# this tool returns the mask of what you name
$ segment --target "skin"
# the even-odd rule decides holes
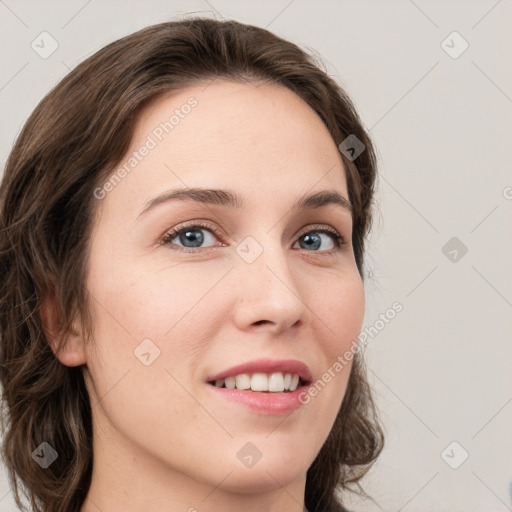
[[[298,512],[303,510],[306,473],[329,434],[345,393],[351,365],[346,366],[308,405],[285,415],[266,415],[216,397],[206,383],[207,377],[238,364],[263,357],[274,359],[297,359],[309,365],[315,381],[347,350],[360,331],[364,315],[364,289],[355,261],[351,242],[352,220],[350,212],[334,204],[301,212],[290,209],[301,194],[333,189],[348,199],[345,170],[338,149],[318,115],[298,96],[284,87],[217,80],[208,86],[196,86],[158,98],[142,112],[127,157],[143,144],[150,132],[193,95],[199,103],[109,194],[97,202],[88,263],[87,286],[94,323],[94,343],[85,343],[79,335],[72,337],[58,359],[70,366],[82,365],[92,403],[94,467],[90,490],[81,512],[127,512],[144,510],[217,512],[250,511]],[[247,203],[246,209],[199,203],[189,200],[163,203],[136,219],[149,200],[174,187],[201,187],[229,189],[241,195]],[[158,244],[172,228],[197,220],[209,221],[221,235],[203,229],[204,245],[186,253],[176,235],[173,246]],[[133,353],[143,339],[151,339],[161,355],[146,367]],[[249,235],[264,249],[256,260],[248,264],[235,249]],[[249,441],[263,454],[255,465],[247,469],[236,454]],[[316,225],[334,228],[347,242],[338,249],[328,234],[319,234]],[[305,233],[320,236],[321,246],[316,250],[301,242]]]

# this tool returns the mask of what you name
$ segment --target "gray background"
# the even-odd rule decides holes
[[[404,309],[370,340],[366,352],[372,382],[386,427],[388,443],[380,459],[363,483],[375,501],[352,499],[351,506],[358,511],[497,511],[512,510],[510,491],[512,476],[512,388],[511,384],[512,284],[512,178],[509,150],[512,132],[511,0],[453,1],[400,0],[384,1],[158,1],[28,1],[0,0],[0,83],[1,133],[0,156],[2,168],[15,138],[35,105],[70,69],[109,42],[148,25],[196,13],[221,18],[230,18],[264,27],[321,57],[327,68],[352,97],[379,150],[380,166],[377,201],[379,206],[370,243],[365,326],[372,326],[398,300]],[[59,44],[55,52],[43,59],[30,45],[43,45],[40,34],[46,30]],[[3,470],[0,476],[0,511],[15,510]],[[466,40],[470,47],[459,56]],[[50,49],[51,40],[45,39],[44,48]],[[455,245],[444,246],[455,236]]]

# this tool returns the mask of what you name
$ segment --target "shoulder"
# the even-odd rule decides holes
[[[346,509],[341,505],[338,504],[330,509],[328,512],[354,512],[356,511]]]
[[[322,512],[355,512],[355,511],[347,509],[340,504],[338,503],[332,503],[329,507],[321,511]]]
[[[321,512],[354,512],[356,511],[349,510],[342,506],[341,504],[337,503],[333,503],[329,508]]]

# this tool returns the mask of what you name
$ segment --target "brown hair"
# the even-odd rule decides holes
[[[2,454],[17,505],[22,511],[20,488],[27,497],[34,512],[79,512],[90,486],[93,462],[91,406],[80,367],[68,367],[59,362],[49,344],[41,318],[42,301],[51,298],[60,315],[59,341],[63,344],[77,314],[81,320],[83,338],[89,340],[92,327],[85,287],[91,226],[97,202],[93,191],[103,182],[127,151],[140,111],[161,94],[221,78],[242,82],[265,82],[279,84],[295,92],[318,113],[338,146],[351,133],[363,143],[366,149],[353,161],[341,154],[347,173],[348,196],[353,206],[353,246],[358,270],[363,278],[364,241],[371,225],[376,162],[373,146],[348,96],[305,51],[265,30],[233,21],[221,22],[203,17],[153,25],[107,45],[75,68],[40,102],[26,123],[9,156],[0,190],[0,381],[2,388]],[[365,474],[382,450],[383,436],[359,351],[354,357],[346,394],[331,432],[306,475],[305,504],[310,512],[342,509],[338,491],[351,488]],[[31,454],[44,441],[58,451],[58,458],[44,470]]]

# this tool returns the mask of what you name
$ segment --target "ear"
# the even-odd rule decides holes
[[[71,331],[67,333],[61,333],[62,317],[62,311],[58,302],[53,295],[49,295],[42,300],[39,313],[43,326],[46,338],[55,355],[61,363],[67,366],[77,366],[85,364],[87,361],[84,342],[81,335],[78,322],[73,323]]]

